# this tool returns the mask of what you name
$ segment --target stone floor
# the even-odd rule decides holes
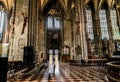
[[[49,74],[48,72],[49,68],[44,69],[40,72],[36,71],[38,70],[37,68],[34,70],[37,70],[32,73],[30,74],[32,75],[25,77],[27,78],[21,79],[20,76],[17,76],[13,78],[10,78],[6,81],[9,82],[107,82],[105,81],[106,79],[105,67],[99,66],[76,66],[70,65],[67,63],[63,63],[61,62],[57,64],[55,68],[55,74]]]

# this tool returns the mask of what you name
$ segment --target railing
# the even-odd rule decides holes
[[[70,64],[73,65],[92,65],[101,66],[105,66],[107,61],[107,59],[88,59],[86,60],[70,60]]]
[[[114,82],[120,82],[120,61],[115,61],[117,62],[111,62],[107,63],[107,74],[109,81]]]

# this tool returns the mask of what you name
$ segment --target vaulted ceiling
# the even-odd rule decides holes
[[[64,6],[62,7],[67,8],[67,6],[68,0],[57,0]],[[52,0],[41,0],[41,7],[44,8],[42,7],[46,6],[46,4],[50,1]]]
[[[2,2],[7,11],[10,11],[11,7],[12,8],[14,1],[15,0],[0,0],[0,2]]]
[[[120,8],[120,0],[84,0],[85,4],[87,4],[91,2],[93,3],[95,11],[99,10],[103,5],[103,3],[106,3],[108,8],[110,8],[114,5],[116,5],[116,7],[119,6],[118,8]]]
[[[84,0],[85,4],[90,3],[88,2],[93,2],[95,10],[97,10],[102,7],[101,6],[105,1],[110,9],[111,6],[111,4],[112,6],[115,2],[116,1],[116,4],[117,4],[116,7],[120,9],[120,0],[90,0]],[[15,0],[0,0],[4,5],[7,10],[10,11],[11,7],[12,8],[14,1]],[[68,3],[71,1],[75,1],[73,0],[58,0],[63,6],[63,7],[66,11],[68,7]],[[40,0],[41,4],[41,8],[44,8],[49,1],[52,1],[50,0]]]

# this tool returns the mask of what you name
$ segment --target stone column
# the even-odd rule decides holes
[[[38,25],[39,25],[38,30],[39,31],[38,34],[38,51],[44,54],[45,59],[46,57],[45,53],[46,55],[46,46],[45,48],[46,44],[46,40],[45,42],[46,38],[45,40],[46,36],[45,38],[46,32],[44,29],[45,29],[44,24],[44,20],[42,19],[40,19]]]
[[[81,32],[80,28],[81,30],[80,23],[81,23],[80,16],[80,12],[81,12],[80,8],[80,4],[78,2],[80,1],[76,0],[75,5],[75,21],[74,25],[75,23],[74,34],[74,41],[75,45],[74,43],[75,57],[76,61],[77,60],[81,59],[81,54],[82,56],[81,52],[82,54],[81,47]]]
[[[8,61],[13,61],[14,59],[14,33],[15,29],[14,31],[15,27],[15,17],[16,13],[15,15],[16,11],[16,0],[14,2],[14,4],[12,10],[12,16],[10,18],[10,27],[11,25],[10,29],[9,33],[10,31],[9,36],[9,44],[10,42],[9,49],[9,54]]]
[[[82,54],[82,59],[87,59],[88,58],[87,53],[87,45],[85,31],[85,27],[84,14],[85,14],[84,11],[84,1],[82,0],[78,0],[79,6],[79,11],[80,15],[79,13],[80,17],[80,22],[81,20],[80,25],[80,31],[81,35],[80,33],[81,37],[80,35],[81,39],[81,43],[82,51],[81,50]]]
[[[33,1],[34,0],[29,0],[29,14],[28,18],[29,16],[28,25],[28,39],[27,43],[29,43],[26,45],[31,46],[32,42],[31,43],[32,39],[31,37],[32,33],[31,30],[32,32],[32,22],[33,16],[32,18],[33,12],[32,14],[33,10],[32,12],[33,4],[32,5]]]
[[[38,19],[38,15],[37,6],[37,0],[34,0],[33,7],[34,5],[33,9],[34,13],[33,11],[33,46],[36,53],[36,37],[37,35],[36,36],[37,30],[38,27],[37,26],[38,21],[37,23]]]
[[[37,14],[37,0],[29,0],[29,14],[28,18],[29,16],[28,27],[28,46],[34,46],[34,49],[36,45],[34,44],[36,44],[35,40],[36,42],[35,38],[36,40],[36,35],[37,21],[38,21],[37,18],[38,17]]]
[[[109,38],[111,41],[113,38],[113,36],[112,25],[110,13],[110,9],[109,9],[107,10],[106,11],[106,15],[108,28]]]
[[[66,19],[65,21],[64,19],[64,45],[66,45],[70,46],[71,40],[71,23],[70,19]]]
[[[112,56],[113,51],[114,49],[113,48],[115,48],[110,46],[113,46],[114,45],[110,44],[110,42],[113,43],[113,36],[112,23],[111,19],[110,12],[111,9],[109,8],[106,12],[107,23],[108,27],[109,39],[108,47],[107,51],[108,50],[109,57]],[[110,47],[111,47],[112,48],[108,48]],[[104,54],[104,53],[103,52],[103,54]]]
[[[37,0],[34,0],[32,3],[31,14],[32,12],[31,18],[32,16],[31,22],[32,22],[31,26],[32,24],[31,29],[31,46],[33,46],[35,50],[35,45],[36,41],[35,43],[36,36],[35,38],[36,34],[36,30],[37,24]]]
[[[117,19],[119,30],[120,32],[120,8],[117,8],[116,11],[117,15]]]
[[[99,18],[99,10],[95,11],[93,13],[93,23],[94,35],[95,39],[94,37],[95,41],[95,55],[98,55],[100,59],[101,58],[103,57],[102,50],[102,48],[101,35],[100,23]]]
[[[70,47],[70,51],[69,49],[70,52],[69,54],[70,56],[70,60],[72,56],[71,51],[71,35],[72,37],[71,30],[71,20],[68,16],[68,19],[64,20],[64,38],[63,42],[64,40],[64,45],[66,45]]]

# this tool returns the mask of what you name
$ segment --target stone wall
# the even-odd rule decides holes
[[[24,46],[27,46],[27,37],[28,23],[28,6],[29,0],[17,0],[16,5],[16,9],[15,20],[14,29],[14,33],[13,38],[10,38],[10,42],[9,57],[9,61],[23,61],[23,50]],[[24,31],[23,29],[24,27]],[[23,34],[22,32],[23,30]]]

